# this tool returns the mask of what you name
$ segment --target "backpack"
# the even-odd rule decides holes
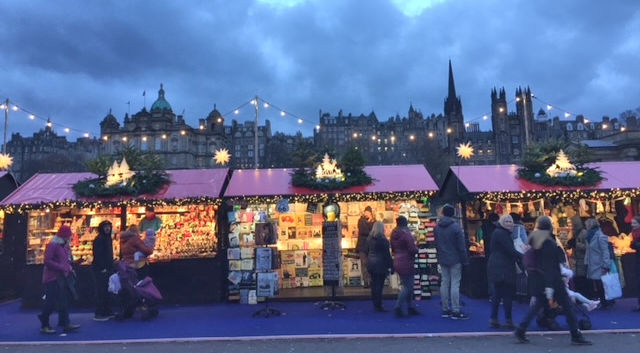
[[[525,268],[526,271],[540,271],[540,267],[538,266],[537,255],[534,248],[531,247],[524,252],[523,257],[523,264]]]

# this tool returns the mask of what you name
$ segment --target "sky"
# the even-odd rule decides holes
[[[270,119],[273,130],[311,135],[321,110],[336,115],[339,110],[357,115],[374,111],[380,121],[396,115],[406,116],[410,104],[425,114],[441,114],[447,90],[448,60],[452,61],[457,91],[466,121],[479,121],[485,131],[491,125],[480,117],[490,112],[490,89],[504,87],[511,101],[518,86],[529,86],[536,97],[534,110],[553,105],[550,115],[583,114],[594,121],[640,107],[640,3],[636,0],[595,1],[573,0],[317,0],[89,1],[7,0],[0,2],[0,38],[0,99],[9,98],[19,109],[9,111],[9,133],[18,132],[28,136],[44,127],[46,118],[50,118],[59,134],[69,127],[71,140],[85,133],[99,134],[99,123],[110,110],[122,122],[125,112],[135,113],[155,100],[160,83],[164,85],[166,96],[176,114],[184,113],[185,120],[194,127],[216,106],[228,119],[253,120],[253,107],[245,105],[236,115],[232,112],[256,95],[288,113],[283,117],[277,108],[260,106],[260,119]]]

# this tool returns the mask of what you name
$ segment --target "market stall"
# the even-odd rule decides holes
[[[208,170],[178,170],[166,171],[170,182],[153,195],[96,197],[78,197],[73,188],[78,182],[96,177],[90,173],[37,174],[1,202],[0,205],[13,220],[7,223],[7,233],[22,240],[24,247],[15,250],[16,258],[21,259],[15,270],[21,280],[19,286],[24,305],[37,304],[42,294],[42,288],[40,283],[44,251],[48,243],[62,223],[72,227],[71,251],[77,266],[80,305],[93,305],[93,280],[90,265],[92,261],[92,241],[96,237],[98,223],[109,220],[113,225],[114,253],[117,258],[119,251],[118,233],[131,225],[138,225],[145,216],[146,207],[154,207],[155,215],[162,223],[157,233],[154,251],[149,258],[152,277],[168,302],[190,303],[220,300],[222,293],[220,288],[222,267],[218,257],[218,233],[219,222],[218,211],[222,189],[229,176],[229,169],[212,169]]]
[[[316,190],[306,187],[297,187],[292,185],[292,169],[235,170],[225,193],[227,217],[231,226],[226,242],[229,268],[229,300],[250,303],[263,296],[275,297],[282,300],[323,298],[326,294],[324,286],[328,279],[336,279],[341,297],[369,297],[369,289],[363,287],[363,266],[357,253],[358,222],[369,207],[373,218],[382,221],[385,227],[385,234],[389,237],[397,216],[406,215],[422,248],[417,264],[423,275],[417,277],[414,293],[417,298],[427,298],[438,284],[433,236],[434,215],[430,207],[430,198],[438,188],[423,165],[401,165],[397,166],[370,166],[363,169],[373,180],[371,184],[351,187],[340,190]],[[338,258],[327,258],[327,247],[335,231],[339,232],[336,238],[340,239]],[[393,293],[391,286],[387,286],[386,293]],[[268,281],[263,272],[271,272]],[[337,224],[337,230],[327,226]]]
[[[8,299],[15,296],[15,272],[13,271],[14,265],[14,259],[12,255],[16,242],[14,238],[4,232],[4,225],[5,215],[4,211],[0,210],[0,300]],[[2,171],[4,172],[0,172],[0,200],[5,198],[19,186],[18,182],[10,172]]]
[[[565,248],[572,235],[571,218],[580,217],[583,221],[587,218],[596,218],[614,245],[619,264],[625,269],[620,279],[630,279],[624,289],[625,296],[634,296],[637,290],[635,282],[633,252],[630,248],[630,221],[640,210],[640,162],[601,162],[587,165],[599,171],[604,179],[591,186],[548,186],[535,183],[518,176],[519,165],[505,165],[455,166],[451,168],[443,184],[439,197],[450,202],[458,202],[461,208],[465,229],[474,247],[476,266],[468,270],[475,273],[463,278],[463,287],[474,296],[486,295],[486,283],[477,283],[476,279],[481,277],[484,250],[482,225],[487,222],[487,218],[490,213],[503,214],[515,213],[520,215],[525,226],[529,230],[533,229],[535,218],[541,215],[547,215],[552,218],[557,236]]]

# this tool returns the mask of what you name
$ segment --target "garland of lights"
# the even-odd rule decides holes
[[[577,201],[581,199],[594,199],[594,200],[607,198],[640,197],[640,188],[627,190],[615,189],[604,191],[590,190],[566,190],[544,191],[499,192],[490,192],[477,194],[477,198],[481,200],[496,202],[515,201],[522,201],[537,200],[542,198],[553,201]]]
[[[417,200],[421,200],[432,197],[437,191],[407,191],[405,192],[391,192],[369,193],[337,194],[329,194],[325,193],[306,195],[274,196],[250,196],[232,197],[227,199],[227,203],[231,205],[238,204],[274,204],[284,198],[288,199],[290,203],[314,203],[337,202],[350,202],[373,201],[394,201]]]
[[[191,198],[171,199],[165,199],[161,200],[153,199],[137,199],[114,201],[95,201],[65,200],[52,202],[30,203],[7,205],[0,208],[9,214],[23,213],[34,210],[50,210],[64,208],[88,208],[93,209],[109,207],[119,207],[124,206],[128,207],[149,206],[157,207],[174,206],[183,206],[195,204],[210,204],[216,206],[221,205],[222,199],[207,197],[189,197]]]

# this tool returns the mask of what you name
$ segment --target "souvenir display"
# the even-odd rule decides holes
[[[47,210],[29,211],[27,225],[27,245],[26,264],[44,264],[44,252],[48,244],[57,232],[61,225],[65,224],[70,226],[73,233],[70,245],[74,261],[82,265],[90,265],[93,261],[93,241],[98,234],[98,225],[103,221],[111,221],[114,239],[121,227],[120,208],[108,208],[92,210],[86,209],[79,210],[66,208],[53,211]],[[114,257],[119,255],[119,242],[113,241]]]

